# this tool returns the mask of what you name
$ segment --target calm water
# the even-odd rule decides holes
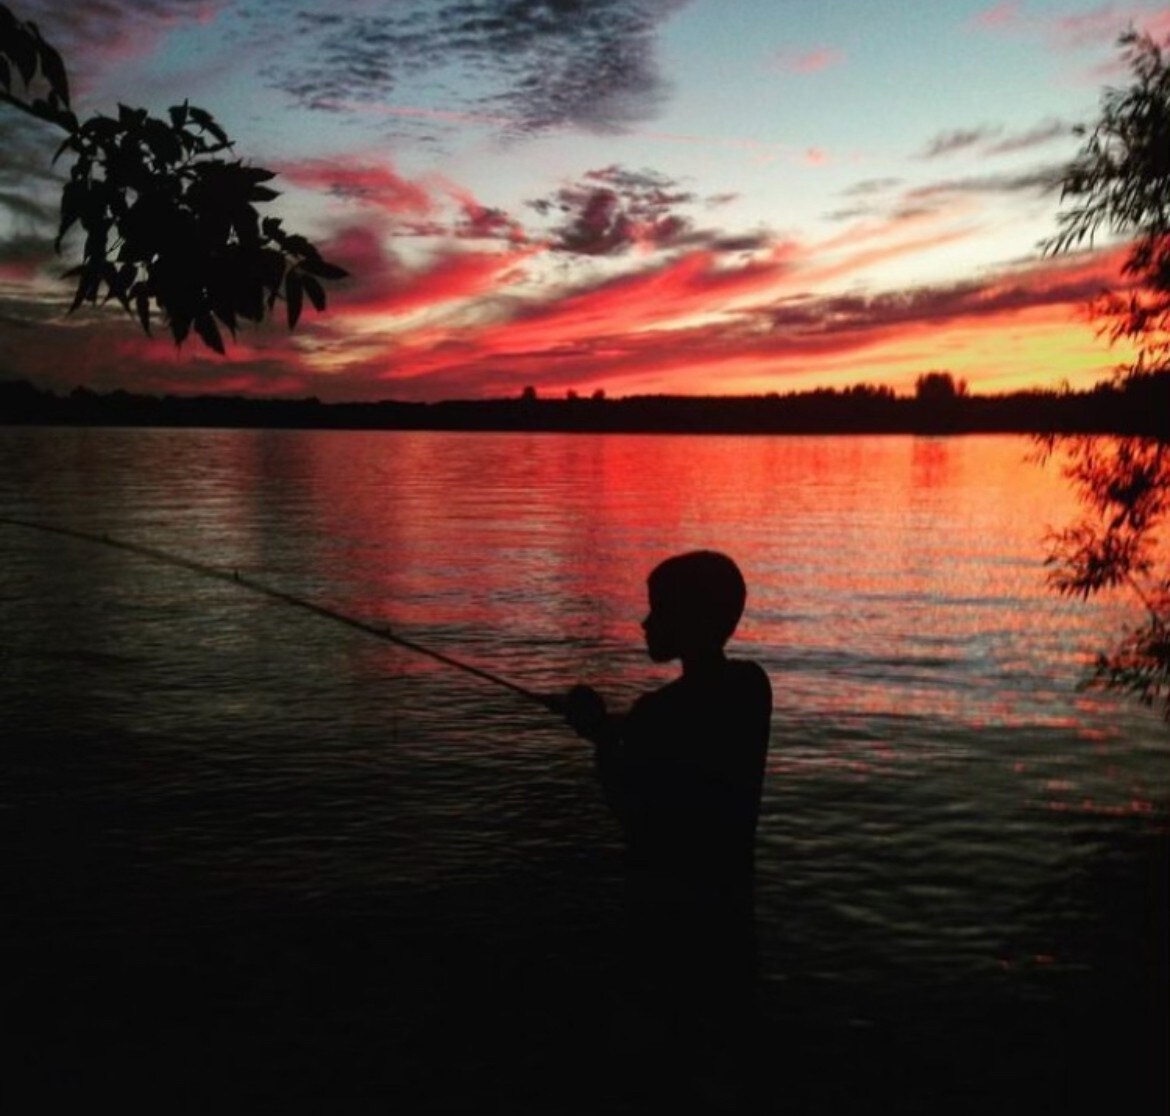
[[[735,648],[770,671],[777,700],[760,838],[758,908],[766,997],[824,1035],[894,1028],[908,993],[942,1013],[1139,1010],[1166,886],[1158,866],[1167,831],[1170,732],[1153,713],[1074,689],[1086,661],[1126,614],[1053,597],[1044,584],[1042,534],[1075,511],[1057,473],[1026,463],[1026,439],[774,438],[0,429],[0,512],[107,534],[212,562],[371,621],[542,691],[587,679],[620,703],[669,675],[645,662],[639,639],[646,571],[671,552],[706,545],[729,551],[746,571],[750,603]],[[375,916],[404,935],[454,934],[451,950],[474,955],[487,941],[544,942],[552,963],[574,933],[603,935],[618,916],[614,832],[595,795],[587,751],[537,706],[381,642],[234,588],[101,547],[0,525],[3,759],[0,819],[14,852],[0,880],[0,898],[19,934],[70,948],[127,939],[192,941],[248,918],[330,916],[350,927]]]

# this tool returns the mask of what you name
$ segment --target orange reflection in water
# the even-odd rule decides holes
[[[926,439],[899,437],[812,438],[348,433],[317,435],[304,478],[312,520],[304,528],[335,602],[349,611],[424,633],[477,659],[550,680],[558,668],[572,678],[584,668],[633,686],[651,673],[640,659],[645,575],[668,554],[701,546],[726,550],[741,564],[749,585],[749,605],[736,645],[781,674],[795,700],[859,717],[895,713],[940,716],[985,726],[1024,720],[1066,723],[1073,710],[1039,700],[1029,675],[1079,669],[1090,610],[1075,610],[1052,596],[1045,585],[1041,539],[1046,525],[1063,523],[1076,509],[1057,472],[1025,462],[1030,444],[1019,438]]]
[[[648,571],[671,553],[701,547],[724,549],[739,561],[749,585],[748,608],[731,651],[759,660],[771,674],[776,697],[773,776],[870,780],[978,759],[1000,733],[1024,734],[1022,761],[1061,740],[1058,770],[1071,779],[1092,756],[1083,749],[1156,734],[1160,728],[1145,712],[1074,691],[1092,653],[1125,617],[1108,602],[1073,603],[1056,597],[1045,584],[1043,534],[1073,517],[1077,507],[1058,470],[1029,463],[1030,443],[1024,438],[574,436],[545,434],[331,433],[297,435],[296,466],[268,458],[268,507],[252,517],[283,524],[283,552],[264,559],[297,571],[298,584],[337,607],[536,690],[557,691],[587,679],[621,704],[672,673],[646,661],[640,629]],[[1048,769],[1037,757],[1038,768],[1012,775],[1021,797],[1088,814],[1158,801],[1156,792],[1133,794],[1131,777],[1092,775],[1093,793],[1054,797],[1035,783]],[[448,672],[446,668],[371,641],[358,652],[373,673]],[[464,679],[472,710],[484,684]]]

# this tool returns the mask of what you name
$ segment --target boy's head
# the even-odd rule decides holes
[[[652,571],[648,579],[650,611],[643,623],[649,656],[656,662],[666,662],[679,657],[721,649],[734,632],[744,609],[746,588],[742,574],[734,562],[724,554],[700,549],[667,559]]]

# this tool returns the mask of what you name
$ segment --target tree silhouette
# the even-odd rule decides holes
[[[915,398],[922,404],[948,404],[967,394],[967,384],[965,380],[956,381],[950,372],[931,371],[917,376],[915,383]]]
[[[1166,522],[1170,501],[1170,400],[1166,399],[1170,368],[1170,67],[1163,48],[1149,36],[1130,29],[1118,42],[1132,76],[1128,87],[1104,91],[1099,115],[1074,161],[1063,172],[1058,233],[1042,245],[1047,253],[1062,253],[1089,243],[1102,228],[1131,242],[1122,268],[1127,290],[1105,292],[1091,309],[1109,343],[1126,340],[1134,345],[1137,356],[1114,372],[1119,386],[1151,393],[1148,434],[1140,437],[1049,438],[1045,449],[1064,451],[1065,469],[1085,509],[1080,520],[1051,537],[1052,584],[1061,592],[1086,597],[1119,586],[1134,594],[1144,607],[1144,621],[1098,658],[1092,681],[1134,694],[1148,704],[1160,704],[1170,720],[1170,570],[1156,546],[1155,531]]]
[[[120,104],[116,118],[98,114],[81,123],[71,109],[67,71],[59,52],[46,41],[34,23],[21,21],[0,3],[0,101],[66,133],[54,157],[74,156],[69,179],[62,191],[56,249],[60,253],[65,235],[77,224],[84,234],[81,262],[64,274],[77,280],[71,310],[115,298],[150,334],[152,313],[158,311],[178,346],[194,331],[209,348],[224,353],[221,325],[234,335],[240,319],[258,322],[283,298],[290,329],[296,326],[306,297],[319,312],[327,303],[322,281],[343,278],[347,272],[323,259],[309,239],[285,231],[279,219],[260,216],[255,206],[279,196],[267,184],[275,174],[227,157],[234,145],[210,114],[185,102],[169,109],[166,120]]]

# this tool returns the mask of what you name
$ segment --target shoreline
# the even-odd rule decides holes
[[[22,380],[0,381],[0,425],[319,430],[418,430],[480,432],[783,435],[910,435],[1017,434],[1034,436],[1092,434],[1136,435],[1170,441],[1170,373],[1159,373],[1118,386],[1106,383],[1084,392],[1025,391],[1002,395],[896,396],[891,389],[866,386],[758,396],[650,396],[487,399],[416,402],[395,401],[326,403],[316,398],[296,399],[209,395],[194,396],[134,394],[119,390],[103,394],[79,387],[63,397]]]

